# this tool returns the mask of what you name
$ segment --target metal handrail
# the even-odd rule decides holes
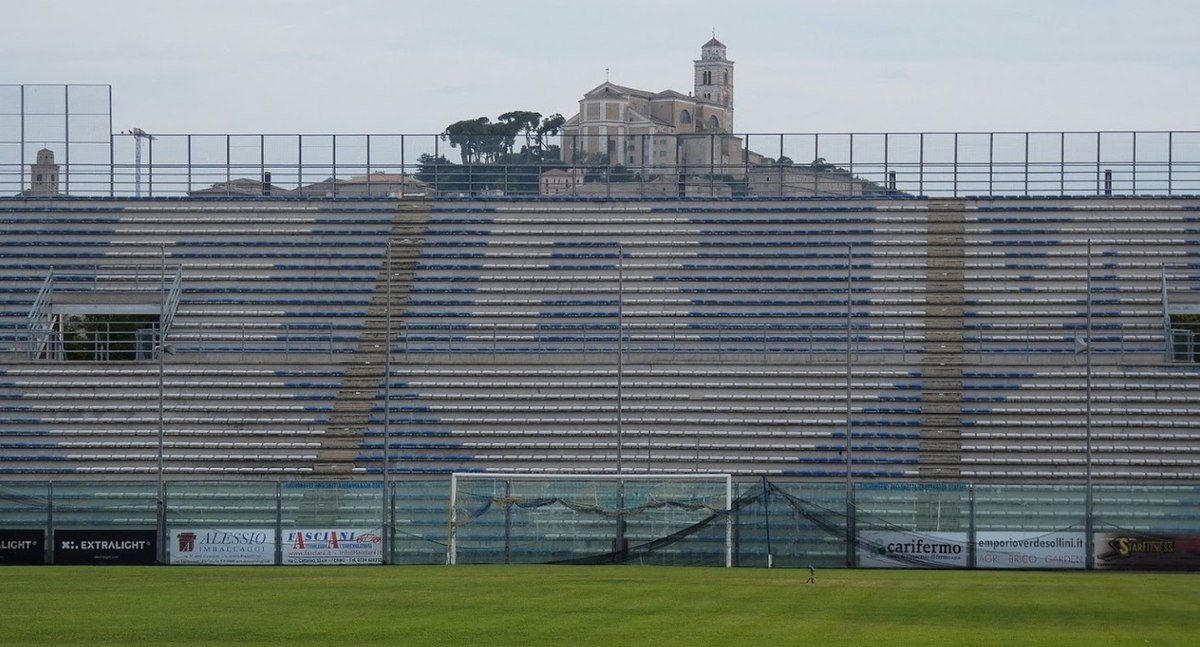
[[[48,347],[53,334],[54,323],[51,299],[53,293],[54,279],[54,270],[51,269],[44,280],[40,290],[32,305],[27,318],[27,329],[29,337],[29,359],[37,359]]]
[[[170,331],[182,294],[182,267],[177,269],[167,294],[163,300],[163,310],[160,315],[161,329],[161,337],[164,343]]]

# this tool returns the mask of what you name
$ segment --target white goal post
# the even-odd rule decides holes
[[[611,555],[614,561],[624,561],[632,553],[645,556],[654,551],[671,552],[667,547],[705,528],[710,547],[705,563],[733,566],[733,482],[729,473],[651,474],[501,473],[453,473],[451,477],[446,564],[460,563],[464,548],[482,563],[518,561],[534,562],[586,560],[588,554]],[[720,540],[711,530],[723,523],[723,545],[718,556],[713,554]]]

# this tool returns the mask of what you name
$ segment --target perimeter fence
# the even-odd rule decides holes
[[[231,134],[160,133],[132,127],[114,133],[111,86],[94,84],[0,84],[0,196],[59,197],[243,197],[266,198],[443,196],[448,197],[744,197],[1015,196],[1038,197],[1121,196],[1175,196],[1200,194],[1200,131],[1035,131],[776,133],[703,131],[687,133],[634,133],[612,126],[608,133],[544,132],[385,134]]]
[[[770,197],[991,196],[1062,197],[1099,196],[1175,196],[1200,194],[1200,131],[1062,132],[777,133],[612,136],[591,144],[584,136],[546,138],[543,151],[515,150],[512,141],[477,142],[474,147],[498,151],[486,158],[435,134],[213,134],[112,135],[108,162],[77,162],[64,167],[61,193],[82,196],[121,197],[390,198],[407,196],[596,198],[677,197]],[[0,168],[0,194],[15,193],[30,184],[29,167],[7,161]],[[634,151],[627,159],[616,153],[595,155],[582,150]],[[647,151],[666,151],[660,159]]]
[[[1200,570],[1200,485],[1095,484],[1090,505],[1085,484],[862,483],[818,482],[770,478],[732,478],[727,504],[724,483],[713,475],[698,475],[689,488],[663,478],[661,484],[570,476],[527,480],[475,474],[452,491],[450,478],[380,481],[257,480],[253,481],[167,481],[160,500],[156,481],[16,481],[0,483],[0,564],[89,564],[94,563],[259,564],[621,563],[798,567],[803,566]],[[458,544],[451,560],[450,538]]]

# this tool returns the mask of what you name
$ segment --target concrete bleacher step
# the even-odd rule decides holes
[[[948,340],[940,341],[927,340],[923,349],[927,360],[936,361],[937,356],[958,357],[962,355],[964,346],[962,342],[957,342]]]
[[[351,457],[344,457],[341,461],[332,458],[327,460],[320,459],[313,463],[312,475],[322,478],[338,478],[349,479],[354,472],[355,464]]]
[[[949,292],[948,288],[956,286],[961,288],[962,279],[960,274],[958,281],[952,283],[931,282],[927,283],[925,299],[931,313],[941,316],[961,317],[964,304],[962,294]]]

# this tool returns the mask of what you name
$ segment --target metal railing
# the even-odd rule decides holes
[[[29,341],[28,350],[29,359],[37,359],[48,350],[54,331],[54,318],[51,305],[51,297],[53,293],[54,279],[54,271],[52,268],[47,275],[30,310],[26,323],[26,327]]]
[[[668,329],[619,335],[613,330],[587,326],[567,333],[552,328],[528,330],[518,334],[498,329],[484,328],[469,332],[434,332],[409,330],[406,322],[397,322],[392,352],[401,355],[432,355],[469,354],[500,356],[531,353],[556,355],[628,352],[649,353],[823,357],[907,356],[924,354],[929,343],[921,331],[857,331],[851,334],[848,347],[845,332],[813,331],[802,325],[785,328],[726,326],[698,332]],[[363,331],[350,322],[315,321],[299,322],[210,324],[195,322],[170,338],[174,350],[183,354],[278,355],[283,359],[322,356],[332,360],[337,356],[357,352]],[[13,331],[11,336],[22,339],[23,347],[38,350],[29,354],[30,359],[101,361],[150,359],[157,340],[157,325],[142,319],[105,318],[101,323],[82,316],[63,318],[60,329]],[[1030,361],[1069,357],[1078,352],[1078,343],[1065,333],[987,338],[975,335],[964,340],[964,353],[984,362],[985,357],[998,354]],[[1166,355],[1168,362],[1191,363],[1198,361],[1194,331],[1175,327],[1163,333],[1120,333],[1094,337],[1096,352],[1124,355],[1137,354]]]
[[[446,197],[708,197],[1011,196],[1034,197],[1125,196],[1176,196],[1200,194],[1200,131],[776,133],[605,136],[601,142],[580,136],[547,138],[540,147],[518,146],[514,139],[478,142],[469,150],[437,134],[157,134],[152,138],[130,134],[111,134],[109,160],[71,161],[62,165],[58,194],[88,197],[243,197],[268,198],[441,196]],[[27,155],[18,159],[0,159],[0,195],[15,195],[32,187]]]

